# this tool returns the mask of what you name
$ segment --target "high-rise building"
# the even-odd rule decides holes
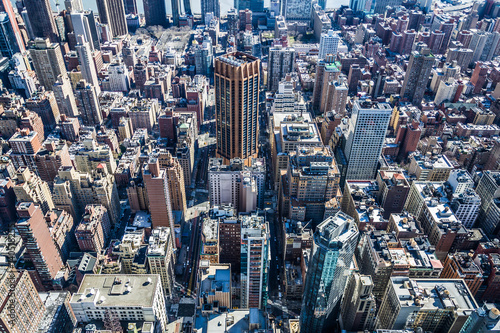
[[[81,251],[85,251],[100,252],[106,246],[111,230],[111,226],[107,209],[101,205],[87,205],[85,208],[85,212],[82,221],[75,227],[75,236],[79,247]]]
[[[45,133],[50,133],[57,125],[60,119],[60,112],[53,91],[46,91],[41,87],[36,93],[34,93],[30,99],[26,100],[26,108],[29,110],[38,114],[42,120],[44,127]]]
[[[324,74],[322,98],[321,99],[320,108],[320,112],[326,117],[326,113],[333,110],[337,114],[341,115],[345,115],[348,93],[348,88],[345,81],[345,77],[341,77],[341,79],[337,80],[334,79],[336,75],[334,71],[331,71],[327,69]],[[326,141],[325,144],[329,144]]]
[[[481,199],[481,205],[478,220],[479,227],[481,227],[486,234],[497,234],[500,229],[500,172],[496,171],[488,171],[484,172],[477,186],[476,190]]]
[[[173,27],[174,26],[179,26],[179,19],[181,15],[181,7],[180,0],[171,0],[172,18]]]
[[[36,153],[35,158],[36,169],[41,179],[51,185],[56,175],[57,177],[58,169],[62,166],[71,166],[72,162],[69,153],[68,147],[65,141],[55,137],[50,137],[43,143],[43,147]]]
[[[8,14],[4,12],[0,12],[0,52],[4,57],[11,58],[16,53],[20,51],[20,49],[13,30],[13,27],[10,21]]]
[[[217,155],[223,158],[226,164],[233,158],[239,158],[249,161],[251,157],[256,157],[258,152],[258,143],[259,123],[258,119],[259,105],[260,59],[240,52],[234,52],[215,58],[215,102],[217,146]]]
[[[219,263],[230,263],[233,271],[238,272],[240,271],[240,263],[241,257],[240,253],[241,243],[241,222],[238,218],[235,209],[229,205],[224,205],[222,206],[216,206],[211,209],[208,214],[210,218],[217,221],[219,240],[218,239],[219,251]]]
[[[313,98],[312,103],[315,110],[319,110],[323,97],[322,95],[325,88],[326,90],[324,82],[327,81],[327,83],[336,81],[339,75],[340,75],[340,71],[335,64],[335,57],[333,54],[329,54],[323,59],[319,59],[316,70],[316,78],[314,82],[313,94]]]
[[[77,44],[76,49],[78,53],[79,60],[82,77],[85,80],[96,90],[96,94],[99,95],[100,91],[100,87],[95,64],[89,44],[82,35],[77,35]]]
[[[26,247],[27,252],[41,280],[42,285],[49,290],[53,289],[54,285],[54,280],[59,272],[64,266],[61,256],[55,244],[52,240],[49,228],[45,221],[44,216],[39,206],[35,206],[34,202],[21,202],[17,207],[17,211],[20,219],[16,225],[18,231],[23,240],[23,243]]]
[[[294,71],[295,59],[295,49],[288,47],[284,48],[280,45],[278,45],[269,49],[269,54],[267,72],[267,90],[274,92],[278,89],[280,81],[289,73]]]
[[[330,30],[326,33],[321,34],[319,54],[318,55],[318,59],[325,59],[325,57],[329,54],[331,54],[335,56],[337,54],[339,45],[341,40],[339,35],[332,30]]]
[[[82,0],[65,0],[64,2],[66,10],[70,12],[74,12],[83,11],[84,9],[83,5]]]
[[[29,50],[35,71],[41,85],[48,91],[52,90],[53,85],[57,82],[57,79],[60,74],[66,74],[66,69],[62,53],[59,44],[55,43],[52,43],[47,39],[38,38],[30,44],[30,48]],[[37,2],[36,0],[29,3]]]
[[[9,24],[9,28],[12,32],[13,36],[11,43],[16,44],[15,46],[9,46],[8,48],[18,49],[17,53],[18,52],[24,52],[26,49],[25,42],[22,35],[17,21],[16,14],[13,9],[12,2],[8,0],[2,0],[0,3],[0,12],[5,12],[8,18]],[[9,59],[13,56],[8,56]],[[3,55],[3,50],[2,53]]]
[[[110,30],[113,37],[123,36],[128,34],[128,28],[125,15],[124,3],[123,0],[97,0],[97,5],[100,21],[103,24],[107,24]]]
[[[128,14],[138,15],[137,1],[135,0],[124,0],[125,8],[125,13]]]
[[[73,218],[69,213],[64,210],[50,210],[45,216],[45,220],[50,230],[52,238],[55,243],[57,248],[61,254],[63,261],[66,261],[69,257],[71,251],[77,243],[75,238],[74,231],[74,222]]]
[[[172,206],[172,210],[181,211],[185,216],[187,207],[186,204],[186,198],[184,180],[184,176],[182,168],[178,160],[171,155],[168,151],[160,152],[158,157],[159,159],[160,168],[165,169],[167,174],[168,183]]]
[[[78,117],[78,111],[74,93],[72,87],[70,79],[67,75],[59,75],[56,82],[53,87],[54,96],[59,109],[61,115],[65,115],[69,117]]]
[[[102,124],[102,115],[100,106],[96,87],[84,80],[80,80],[77,84],[75,88],[75,92],[78,114],[80,114],[82,121],[83,125],[94,126]]]
[[[420,328],[424,331],[441,332],[458,332],[467,320],[471,312],[475,310],[478,306],[463,279],[411,279],[407,277],[391,277],[385,296],[382,301],[377,319],[377,327],[383,329],[390,329],[399,330]]]
[[[183,2],[184,10],[185,14],[189,14],[190,16],[192,14],[191,7],[191,0],[183,0]]]
[[[361,275],[358,273],[353,273],[349,278],[343,298],[341,308],[342,328],[348,331],[359,331],[372,330],[374,329],[376,310],[376,303],[375,298],[372,292],[374,286],[371,276],[367,275]]]
[[[33,33],[34,37],[48,38],[51,43],[57,43],[59,40],[59,34],[56,25],[54,17],[49,0],[34,0],[30,1],[25,1],[24,5],[25,5],[27,12],[27,16],[29,20],[29,25]]]
[[[300,319],[300,331],[305,333],[312,332],[320,332],[324,329],[325,321],[331,317],[335,318],[346,285],[350,267],[358,238],[359,232],[352,218],[344,213],[339,212],[335,215],[329,217],[318,226],[314,234],[312,247],[306,277]]]
[[[11,149],[10,158],[16,170],[22,167],[28,168],[32,171],[37,172],[37,167],[35,163],[35,156],[41,148],[41,141],[39,136],[37,132],[33,132],[26,128],[17,132],[10,138],[9,142]]]
[[[211,204],[217,206],[231,204],[238,212],[251,212],[258,208],[263,208],[264,201],[265,181],[265,161],[262,159],[252,159],[250,166],[244,166],[242,159],[232,159],[229,165],[224,165],[222,159],[212,158],[209,163],[208,171],[209,193]]]
[[[153,274],[113,274],[109,275],[105,274],[86,274],[83,279],[77,292],[73,294],[69,303],[76,320],[79,323],[88,323],[95,320],[102,320],[108,316],[110,312],[116,314],[117,321],[136,321],[138,320],[147,322],[158,323],[161,331],[167,331],[167,312],[165,306],[165,301],[160,276]],[[123,310],[124,304],[131,304],[130,309]]]
[[[145,163],[143,170],[143,178],[147,192],[152,223],[153,227],[170,227],[172,238],[175,234],[174,223],[172,209],[171,198],[168,183],[167,174],[166,170],[160,168],[158,158],[152,156],[147,163]]]
[[[307,0],[284,0],[282,3],[282,14],[286,20],[291,21],[297,21],[299,20],[310,21],[312,17],[312,2]]]
[[[235,9],[239,11],[248,9],[252,12],[263,12],[264,10],[264,0],[235,0],[234,5]]]
[[[151,26],[158,25],[166,28],[167,24],[166,7],[165,0],[144,0],[144,13],[146,22],[146,26]]]
[[[167,296],[172,297],[174,292],[174,269],[175,259],[173,251],[173,237],[171,234],[171,229],[168,227],[158,227],[153,229],[148,242],[149,246],[147,252],[147,256],[149,268],[151,274],[157,274],[160,276],[164,294]]]
[[[379,103],[367,101],[363,102],[355,101],[352,113],[349,123],[345,153],[348,163],[346,179],[353,180],[367,180],[374,179],[385,138],[386,133],[392,113],[392,109],[388,103]]]
[[[101,165],[105,165],[109,174],[114,174],[116,170],[116,162],[113,156],[113,154],[110,148],[107,144],[99,144],[91,137],[85,137],[79,142],[74,144],[70,148],[74,156],[74,161],[76,165],[76,169],[81,172],[91,173]]]
[[[297,147],[295,152],[291,152],[286,175],[282,179],[282,183],[280,186],[283,190],[280,198],[282,209],[282,215],[294,220],[305,222],[312,221],[312,225],[316,225],[322,222],[325,216],[339,210],[339,206],[341,193],[339,188],[340,174],[332,152],[327,145],[322,147]]]
[[[240,279],[241,289],[240,308],[259,308],[263,309],[267,306],[268,292],[268,274],[271,257],[270,248],[270,235],[269,224],[263,216],[259,216],[255,213],[247,215],[241,214],[239,217],[241,221],[241,275]]]
[[[28,271],[19,271],[13,268],[10,268],[4,272],[0,278],[0,290],[3,290],[0,299],[0,330],[7,332],[36,332],[43,319],[46,308],[37,291]],[[15,305],[15,311],[11,312],[11,305]],[[13,314],[14,318],[11,317]]]
[[[431,53],[430,49],[424,48],[419,51],[414,51],[410,54],[410,58],[405,77],[401,91],[401,95],[412,103],[417,106],[421,103],[429,80],[431,71],[434,64],[434,57]]]
[[[8,178],[0,180],[0,226],[1,230],[6,231],[11,223],[17,220],[15,203],[16,205],[16,199],[11,179]]]
[[[91,50],[99,50],[100,48],[99,40],[96,25],[95,19],[92,11],[82,11],[80,12],[72,12],[70,16],[73,27],[73,32],[76,38],[77,36],[82,35],[85,41],[89,43]]]
[[[104,165],[98,165],[90,174],[76,171],[72,166],[63,166],[58,170],[58,174],[54,181],[52,197],[55,205],[58,209],[64,209],[73,215],[74,219],[80,219],[87,205],[103,205],[107,210],[109,218],[113,224],[117,223],[120,216],[120,205],[114,176],[108,172]]]
[[[41,178],[27,168],[20,168],[17,173],[17,180],[14,186],[14,190],[18,202],[30,202],[38,205],[43,213],[44,214],[55,208],[50,190],[48,184],[40,179]]]
[[[220,18],[220,0],[202,0],[201,3],[202,20],[204,21],[205,19],[205,15],[208,13],[213,13],[213,14],[216,18]],[[206,25],[210,22],[205,22]]]

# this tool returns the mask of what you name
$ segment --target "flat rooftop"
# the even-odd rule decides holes
[[[402,306],[419,306],[424,309],[443,309],[452,308],[462,314],[475,310],[478,306],[463,279],[413,279],[397,277],[392,277],[391,282]]]
[[[196,321],[196,327],[199,333],[226,333],[224,332],[238,333],[249,332],[249,326],[250,320],[258,320],[261,329],[265,329],[266,325],[266,320],[261,310],[254,309],[244,310],[231,311],[227,313],[217,314],[211,314],[208,318],[204,316],[199,316]],[[255,312],[250,314],[250,311]],[[255,314],[256,310],[258,314]]]
[[[220,56],[218,59],[233,66],[238,67],[246,63],[250,63],[258,60],[259,59],[249,54],[241,52],[232,52],[234,53],[230,53]]]
[[[98,307],[132,306],[149,307],[153,307],[153,301],[159,280],[159,275],[147,274],[140,275],[138,274],[112,274],[106,275],[86,274],[84,277],[77,293],[73,294],[70,303],[92,302]]]

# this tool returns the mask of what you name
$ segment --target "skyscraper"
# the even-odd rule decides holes
[[[70,17],[72,22],[74,35],[78,38],[79,34],[83,36],[85,41],[88,42],[92,50],[100,49],[99,39],[97,34],[97,30],[93,13],[92,11],[86,11],[84,12],[72,12]]]
[[[19,48],[15,38],[14,32],[8,15],[4,12],[0,12],[0,52],[2,56],[10,58],[17,52],[19,52]]]
[[[375,298],[372,292],[374,285],[370,275],[361,275],[358,273],[353,273],[350,277],[345,289],[344,297],[342,301],[341,311],[342,321],[342,328],[348,331],[356,331],[373,330],[375,322],[376,308],[376,303]]]
[[[339,211],[336,215],[328,218],[318,226],[314,234],[313,241],[304,290],[300,320],[300,333],[316,333],[321,332],[325,324],[325,320],[334,314],[337,310],[345,288],[351,263],[359,234],[353,218]]]
[[[172,212],[172,208],[170,195],[167,176],[167,172],[163,169],[160,170],[158,158],[152,156],[147,164],[146,162],[143,169],[143,176],[148,196],[149,206],[153,228],[158,227],[169,227],[173,238],[175,234],[174,223]]]
[[[164,295],[172,297],[174,290],[173,288],[174,284],[174,268],[175,260],[173,250],[173,237],[171,234],[171,229],[168,227],[158,227],[153,229],[148,241],[149,245],[147,253],[148,262],[151,274],[156,274],[160,275],[162,287],[164,291]]]
[[[128,14],[132,14],[137,15],[138,13],[137,4],[136,0],[124,0],[125,6],[125,13]]]
[[[18,271],[14,268],[10,268],[3,273],[0,279],[0,289],[4,291],[0,297],[0,330],[7,332],[37,332],[40,323],[44,320],[44,313],[46,309],[43,302],[40,297],[27,270],[22,271]],[[11,313],[10,304],[15,304],[15,312]],[[10,279],[12,273],[14,276],[13,280]],[[14,318],[9,317],[14,313]]]
[[[191,0],[183,0],[184,9],[184,13],[186,14],[190,14],[190,15],[192,14],[191,7]]]
[[[415,50],[411,54],[402,89],[402,95],[412,103],[417,106],[421,103],[424,94],[427,86],[434,61],[434,57],[431,53],[430,49],[426,48],[422,48],[420,52]]]
[[[220,0],[201,0],[201,4],[202,18],[203,22],[205,19],[205,15],[208,13],[213,13],[216,18],[220,18]],[[210,22],[205,22],[205,24],[209,23]]]
[[[318,55],[318,59],[323,59],[325,58],[327,54],[333,54],[334,56],[337,54],[338,48],[340,42],[340,38],[339,35],[332,30],[330,30],[326,33],[321,34],[319,54]]]
[[[94,60],[92,56],[92,52],[88,41],[85,40],[84,36],[78,34],[77,39],[77,44],[76,48],[78,53],[81,69],[82,78],[96,90],[96,94],[99,95],[100,91],[99,81],[98,78]]]
[[[25,44],[18,25],[11,1],[7,0],[2,0],[0,3],[0,12],[5,12],[8,18],[8,24],[9,28],[12,32],[12,39],[9,43],[16,44],[9,47],[13,49],[18,51],[24,52],[26,49]],[[3,22],[7,21],[5,17],[2,21]],[[3,55],[10,58],[13,56],[9,56]],[[4,30],[3,26],[1,30]],[[3,54],[3,49],[1,53]]]
[[[375,179],[375,175],[377,168],[379,159],[392,112],[390,105],[386,103],[380,103],[367,101],[363,102],[355,101],[353,108],[352,115],[349,121],[349,127],[347,133],[347,140],[345,149],[345,153],[348,163],[346,179],[351,180],[366,180]]]
[[[288,47],[284,48],[280,45],[278,45],[269,49],[269,53],[267,81],[267,90],[274,92],[278,89],[279,83],[285,76],[287,74],[294,71],[295,57],[295,49]]]
[[[49,0],[32,0],[24,2],[27,11],[27,15],[29,19],[29,23],[31,27],[34,37],[49,38],[50,42],[55,43],[59,41],[59,34],[56,25],[54,17],[50,4]]]
[[[146,22],[146,26],[150,26],[159,25],[165,27],[167,26],[166,9],[165,0],[144,0],[144,13]]]
[[[234,5],[237,10],[238,11],[248,9],[253,12],[263,12],[264,10],[264,0],[234,0]]]
[[[48,91],[52,90],[52,86],[56,83],[57,77],[61,74],[66,74],[66,69],[60,46],[56,43],[52,43],[47,39],[38,38],[33,42],[31,43],[29,52],[32,59],[33,65],[38,78],[41,85]]]
[[[312,1],[306,0],[283,0],[282,3],[282,14],[286,20],[305,20],[310,21],[312,17]]]
[[[74,12],[83,11],[83,5],[82,0],[65,0],[64,2],[66,10],[70,12]]]
[[[218,157],[222,157],[227,164],[231,158],[239,158],[249,161],[251,157],[257,157],[258,149],[258,138],[259,128],[258,115],[260,68],[260,59],[238,51],[215,58],[215,81],[217,152]]]
[[[75,93],[77,108],[82,120],[83,125],[94,126],[102,124],[102,116],[99,102],[97,93],[95,87],[89,84],[84,80],[80,80],[77,84],[75,88]]]
[[[39,207],[30,202],[21,202],[17,207],[18,214],[20,219],[16,225],[17,228],[29,255],[37,272],[40,277],[42,285],[49,290],[53,289],[53,283],[57,274],[64,265],[60,254],[55,244],[52,240],[49,228],[44,219],[44,215]]]
[[[179,20],[181,8],[180,7],[180,0],[171,0],[172,16],[173,26],[179,26]]]
[[[71,84],[70,80],[67,75],[59,75],[57,81],[53,87],[54,95],[61,115],[63,114],[69,117],[78,117],[78,111],[74,93]]]
[[[160,168],[165,169],[167,173],[168,183],[169,189],[172,205],[172,210],[182,211],[184,216],[186,213],[186,197],[184,181],[184,175],[182,167],[178,160],[171,155],[169,151],[163,151],[158,156],[159,160]]]
[[[107,24],[109,27],[113,37],[128,35],[128,29],[126,21],[124,5],[123,0],[96,0],[97,4],[100,21],[103,24]]]
[[[241,225],[241,276],[240,280],[241,284],[241,308],[265,308],[267,304],[268,292],[268,275],[270,259],[270,249],[269,240],[270,236],[269,225],[263,216],[259,216],[254,213],[250,215],[240,215]]]

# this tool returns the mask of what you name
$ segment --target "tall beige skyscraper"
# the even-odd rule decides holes
[[[78,117],[78,111],[74,93],[72,88],[70,78],[66,75],[59,75],[56,82],[53,87],[53,91],[60,114],[63,114],[69,117]]]
[[[101,90],[100,89],[96,68],[90,45],[85,39],[83,35],[77,35],[77,41],[78,43],[76,47],[80,64],[80,68],[83,79],[87,81],[96,91],[96,93],[98,96]]]
[[[32,202],[39,205],[44,214],[55,208],[50,190],[48,184],[40,179],[41,178],[27,168],[20,168],[17,173],[17,180],[13,187],[18,202]]]
[[[123,0],[96,0],[97,4],[100,22],[104,24],[108,24],[113,36],[114,37],[126,35],[128,34],[128,29],[126,21],[124,5]]]
[[[66,74],[66,69],[62,53],[59,44],[50,42],[48,38],[45,39],[41,38],[36,38],[30,45],[29,50],[37,76],[41,85],[48,91],[51,91],[53,86],[57,81],[58,76],[61,74]]]
[[[224,163],[228,163],[232,158],[240,158],[249,162],[252,157],[257,157],[258,149],[258,139],[259,127],[258,114],[260,71],[260,59],[241,52],[234,52],[215,58],[215,82],[217,155],[224,159]]]

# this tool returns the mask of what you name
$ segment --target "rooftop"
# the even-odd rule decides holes
[[[429,310],[434,309],[450,310],[455,311],[462,315],[466,315],[478,307],[465,282],[461,279],[410,279],[406,277],[392,277],[391,281],[394,287],[395,292],[399,299],[401,306],[405,307],[414,306]]]
[[[230,53],[220,56],[218,59],[235,67],[238,67],[246,63],[250,63],[258,60],[259,59],[255,57],[249,54],[248,54],[241,52],[232,52],[234,53]]]
[[[93,303],[98,307],[113,307],[126,305],[129,306],[152,307],[155,294],[159,283],[159,275],[152,275],[146,274],[142,275],[136,274],[124,275],[116,274],[102,275],[86,274],[83,279],[77,293],[73,294],[70,303],[76,303],[89,302]]]

